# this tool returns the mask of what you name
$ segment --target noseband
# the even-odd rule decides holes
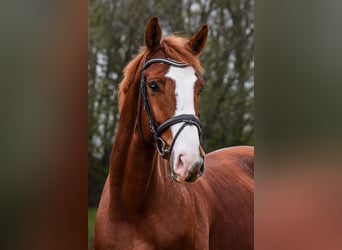
[[[139,108],[138,106],[139,118],[139,126],[140,134],[143,136],[141,125],[141,107],[140,109],[141,98],[143,98],[144,106],[147,114],[149,127],[152,134],[154,138],[157,148],[158,153],[165,159],[169,159],[171,153],[174,145],[178,137],[184,128],[189,125],[194,125],[197,127],[199,136],[201,135],[201,125],[199,119],[195,115],[189,114],[184,114],[172,117],[168,119],[161,124],[160,125],[154,120],[151,107],[148,96],[147,92],[145,79],[144,74],[145,70],[151,65],[155,63],[162,63],[181,68],[187,67],[188,64],[181,63],[170,59],[156,58],[157,59],[152,59],[145,62],[142,68],[140,85]],[[170,147],[167,146],[164,140],[161,136],[169,127],[178,123],[183,123],[182,125],[174,137]]]

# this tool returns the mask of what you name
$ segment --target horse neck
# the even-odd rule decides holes
[[[135,212],[140,210],[144,204],[154,196],[156,191],[155,186],[161,186],[164,178],[158,178],[160,175],[160,160],[153,145],[141,138],[136,125],[138,100],[139,92],[135,87],[133,92],[125,101],[134,105],[126,105],[122,110],[117,132],[112,152],[110,167],[110,172],[109,176],[110,180],[111,206],[116,213],[126,212]]]

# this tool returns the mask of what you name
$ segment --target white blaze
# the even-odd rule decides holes
[[[193,125],[189,125],[184,128],[174,144],[173,153],[174,151],[174,165],[173,167],[176,173],[180,175],[185,175],[189,171],[192,166],[200,157],[199,148],[200,145],[198,131],[197,127]],[[195,115],[194,104],[194,88],[196,80],[195,72],[192,67],[179,68],[179,67],[170,66],[169,70],[166,76],[172,79],[175,83],[175,89],[176,105],[175,116],[183,114],[190,114]],[[171,126],[171,131],[174,138],[183,123],[179,123]],[[182,164],[179,164],[181,158]]]

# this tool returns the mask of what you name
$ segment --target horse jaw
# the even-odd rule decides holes
[[[174,180],[183,183],[195,182],[203,173],[203,158],[200,153],[200,141],[197,127],[193,125],[190,125],[185,127],[175,142],[172,152],[170,162],[170,169]],[[176,105],[175,116],[183,114],[190,114],[195,115],[194,102],[194,88],[197,77],[196,79],[195,71],[192,67],[180,68],[170,66],[169,70],[166,76],[172,79],[175,83],[175,89]],[[173,138],[184,123],[178,123],[171,126],[171,130]]]

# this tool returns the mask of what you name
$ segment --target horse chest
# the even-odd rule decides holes
[[[204,249],[206,248],[196,247],[194,231],[193,225],[184,221],[184,215],[177,216],[164,210],[164,213],[152,214],[145,215],[128,222],[114,222],[112,225],[113,233],[112,231],[113,238],[112,236],[113,241],[110,245],[115,245],[114,249],[137,249],[141,250],[158,249]]]
[[[140,223],[138,224],[137,229],[138,233],[137,237],[137,241],[144,240],[150,243],[154,248],[152,249],[193,249],[193,241],[194,235],[192,223],[185,221],[182,215],[178,216],[174,213],[169,213],[165,210],[164,213],[159,213],[156,215],[153,214],[142,218]]]

